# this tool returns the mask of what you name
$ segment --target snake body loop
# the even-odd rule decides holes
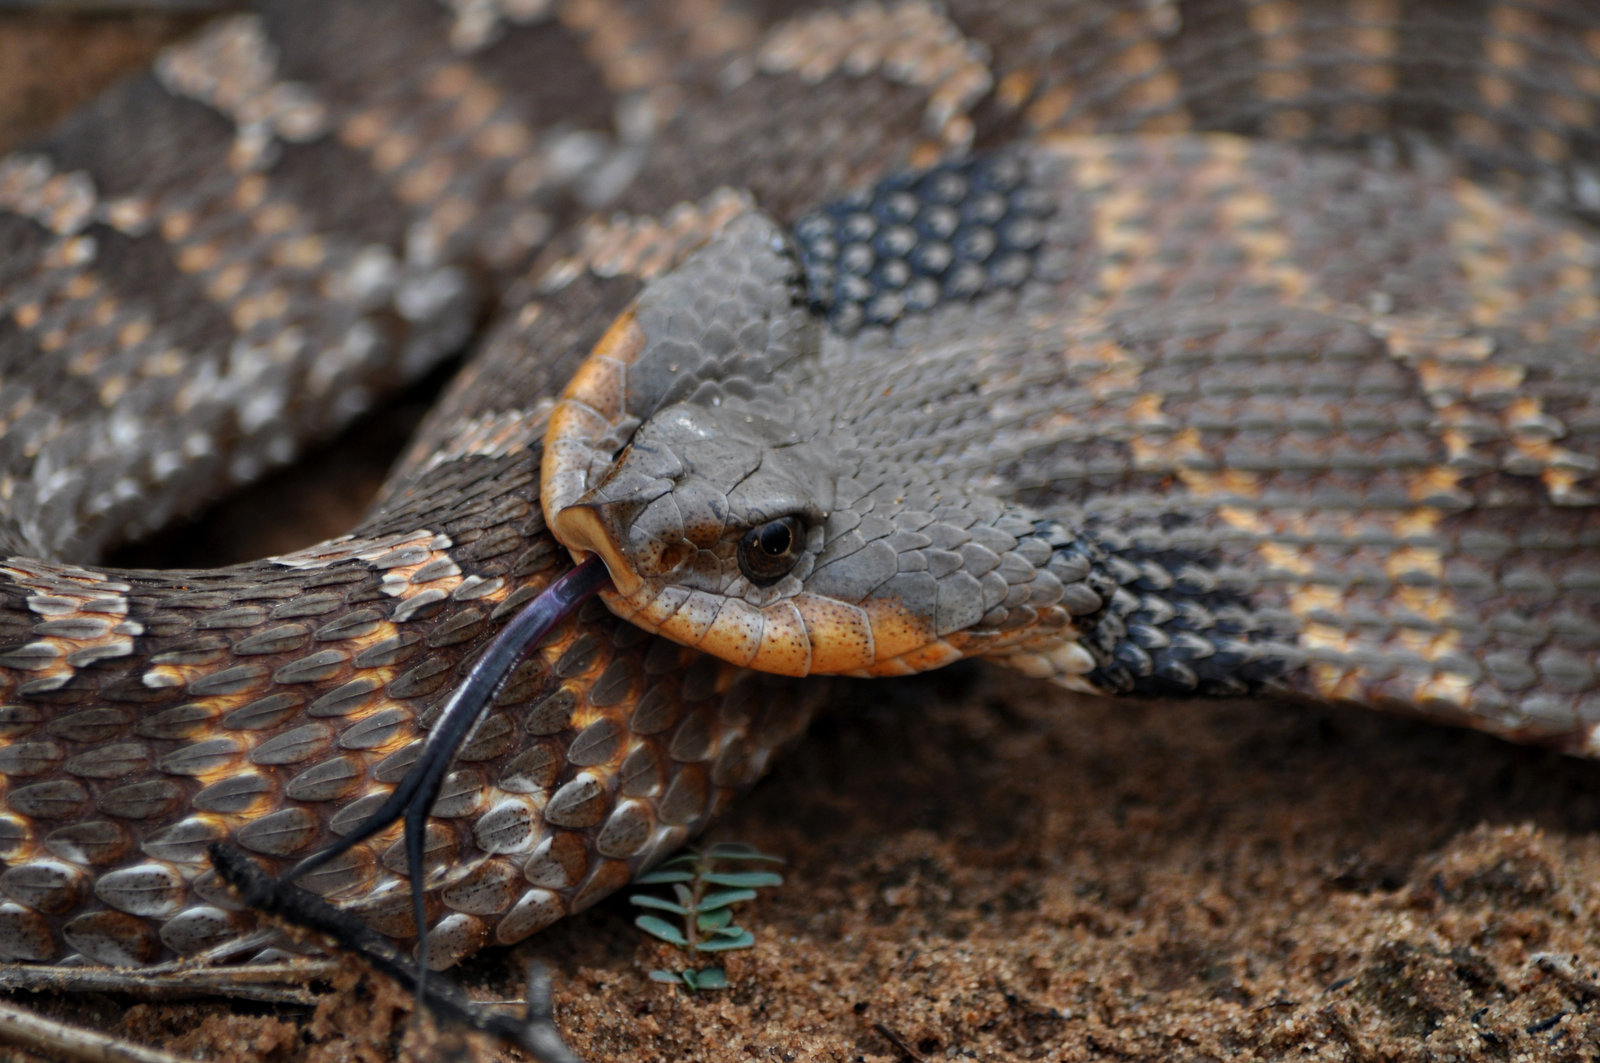
[[[1596,439],[1584,428],[1564,435],[1562,462],[1484,472],[1448,455],[1459,396],[1419,364],[1413,393],[1393,369],[1419,359],[1399,336],[1422,326],[1483,347],[1470,358],[1475,372],[1519,381],[1522,402],[1546,410],[1592,378],[1595,321],[1582,312],[1555,325],[1532,305],[1496,308],[1494,330],[1475,323],[1491,295],[1472,274],[1441,275],[1426,312],[1385,305],[1394,246],[1361,233],[1292,224],[1290,209],[1411,219],[1449,239],[1487,215],[1522,248],[1568,246],[1557,261],[1596,261],[1591,235],[1477,191],[1465,193],[1408,173],[1362,173],[1351,163],[1223,138],[1049,139],[1012,154],[889,181],[845,210],[801,220],[797,247],[768,218],[741,216],[676,272],[648,286],[569,385],[546,433],[543,500],[550,528],[577,556],[598,553],[614,573],[608,603],[630,621],[737,665],[784,673],[897,674],[982,655],[1089,692],[1244,693],[1269,689],[1469,717],[1485,728],[1595,746],[1589,635],[1552,629],[1540,653],[1583,679],[1575,690],[1547,671],[1542,692],[1495,672],[1482,618],[1544,610],[1556,587],[1600,560],[1590,496]],[[1131,267],[1142,289],[1164,291],[1162,331],[1184,338],[1190,381],[1171,390],[1086,401],[1120,377],[1164,374],[1168,357],[1137,339],[1145,309],[1103,278]],[[785,519],[796,527],[779,579],[750,578],[750,537]],[[1262,249],[1229,224],[1227,193],[1253,196],[1251,211],[1281,217],[1287,229]],[[1227,240],[1242,241],[1243,276],[1184,290],[1190,255],[1225,257]],[[1101,490],[1078,456],[1092,436],[1124,448],[1120,490]],[[1172,173],[1170,199],[1144,199],[1098,174]],[[1229,332],[1286,328],[1296,329],[1282,349],[1232,354]],[[1556,697],[1564,710],[1548,718],[1502,713],[1519,698]],[[986,214],[987,243],[949,218],[952,202]],[[1346,548],[1352,537],[1386,552],[1383,572],[1371,573]],[[1212,238],[1171,261],[1163,251],[1186,229]],[[1568,293],[1590,307],[1596,275],[1574,271]],[[1152,252],[1126,268],[1115,243],[1136,240]],[[950,259],[963,243],[983,246],[983,267]],[[1517,543],[1483,541],[1511,526],[1540,529]],[[1029,490],[1011,476],[1029,465],[1045,475]],[[1202,412],[1208,393],[1230,396],[1231,409]],[[1529,278],[1559,266],[1546,259],[1518,267]],[[795,275],[806,274],[811,300],[797,298]],[[1440,346],[1421,359],[1458,358]],[[1207,169],[1229,173],[1219,191]]]
[[[850,12],[732,1],[675,21],[650,4],[597,22],[591,4],[503,5],[277,0],[219,23],[42,143],[0,162],[0,961],[144,964],[237,940],[256,924],[207,869],[207,846],[225,839],[280,873],[358,827],[410,772],[452,691],[515,612],[588,552],[602,557],[616,585],[515,672],[453,767],[422,837],[431,962],[440,967],[591,905],[695,833],[803,731],[834,674],[894,675],[976,655],[1097,693],[1235,693],[1270,690],[1431,715],[1592,755],[1600,722],[1600,366],[1599,25],[1589,4],[1212,0],[862,5]],[[325,544],[223,569],[163,572],[96,567],[103,548],[277,462],[469,339],[475,350],[356,529]],[[390,831],[316,868],[301,882],[400,942],[416,937],[403,841]]]

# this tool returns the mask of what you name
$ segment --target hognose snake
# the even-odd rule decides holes
[[[695,593],[732,591],[787,640],[751,638],[752,611],[658,591],[647,568],[683,562],[682,545],[629,541],[628,567],[649,575],[618,609],[728,658],[726,668],[594,613],[528,671],[463,756],[429,838],[434,947],[442,959],[522,935],[596,899],[693,831],[802,729],[817,692],[741,670],[892,672],[985,650],[1027,670],[1106,688],[1235,690],[1276,683],[1310,694],[1457,716],[1490,729],[1587,748],[1594,712],[1594,598],[1593,243],[1581,225],[1515,205],[1518,197],[1583,207],[1592,141],[1580,116],[1524,125],[1516,72],[1539,63],[1540,116],[1590,114],[1595,51],[1580,38],[1531,38],[1532,10],[1512,7],[1472,75],[1504,109],[1475,127],[1464,102],[1406,99],[1462,118],[1449,130],[1488,187],[1468,183],[1422,143],[1403,143],[1409,168],[1203,137],[1049,139],[1048,128],[1190,126],[1360,139],[1387,62],[1424,66],[1420,33],[1353,30],[1345,67],[1267,56],[1255,109],[1212,118],[1205,83],[1140,67],[1146,94],[1078,104],[1056,92],[1076,71],[1025,56],[936,130],[943,136],[987,103],[993,131],[1026,113],[1031,146],[890,183],[799,222],[793,245],[737,195],[712,195],[661,224],[618,221],[574,236],[539,272],[534,307],[506,325],[427,431],[368,523],[346,542],[230,572],[110,574],[77,564],[134,503],[93,481],[65,489],[111,502],[89,521],[61,501],[62,460],[21,452],[29,479],[9,486],[3,657],[5,848],[0,944],[8,959],[146,961],[236,935],[250,921],[206,883],[202,846],[227,833],[256,854],[287,863],[351,821],[405,770],[421,718],[492,628],[556,571],[561,553],[542,530],[533,465],[548,387],[590,343],[562,342],[566,358],[528,369],[511,355],[598,331],[645,277],[658,277],[578,376],[555,424],[581,427],[577,483],[604,503],[568,543],[618,559],[617,528],[685,530]],[[86,359],[85,332],[145,357],[204,330],[183,324],[152,345],[132,316],[96,321],[90,282],[115,268],[80,257],[86,235],[130,261],[164,239],[225,297],[227,233],[198,233],[193,192],[157,188],[139,234],[138,196],[76,220],[65,165],[4,201],[32,208],[8,260],[51,267],[5,277],[12,321]],[[1187,40],[1227,41],[1195,8],[1175,25],[1158,5],[1108,13],[1095,6],[1083,23],[1135,42],[1107,54],[1185,69]],[[395,936],[411,932],[394,853],[360,850],[316,884]],[[750,487],[706,520],[658,506],[662,480],[724,473],[731,465]],[[784,573],[751,575],[745,533],[776,522],[807,548]],[[450,337],[463,327],[446,270],[415,269],[421,321]],[[255,217],[276,206],[265,155],[210,195]],[[272,284],[245,280],[229,302],[235,328],[272,325]],[[44,440],[33,392],[2,409],[11,441]],[[744,441],[699,461],[668,456],[709,424]],[[828,188],[856,185],[901,153],[871,142],[856,173],[832,175]],[[765,29],[769,71],[807,27],[799,18]],[[667,391],[653,364],[695,365],[697,391]],[[1507,157],[1544,159],[1515,194]],[[608,465],[637,422],[666,406],[616,466]],[[183,468],[158,437],[142,468]],[[293,144],[292,107],[265,123]],[[770,448],[759,470],[735,464],[754,444]],[[441,59],[431,77],[440,100],[454,75]],[[1269,42],[1274,6],[1261,4],[1256,34]],[[346,146],[361,142],[360,110],[344,126]],[[767,361],[718,361],[751,346]],[[601,388],[626,376],[626,402]],[[298,267],[287,236],[277,266]],[[719,231],[699,257],[665,270]]]

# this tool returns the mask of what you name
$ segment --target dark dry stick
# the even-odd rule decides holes
[[[912,1063],[926,1063],[925,1057],[917,1052],[906,1037],[883,1023],[879,1022],[873,1024],[873,1029],[883,1037],[908,1060]]]

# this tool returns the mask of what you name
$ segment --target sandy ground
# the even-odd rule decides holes
[[[1600,1059],[1600,767],[1432,726],[1357,712],[1258,702],[1115,702],[1081,698],[984,668],[909,681],[857,686],[713,833],[785,856],[787,882],[739,913],[757,944],[728,958],[731,989],[694,996],[648,981],[647,972],[679,958],[632,928],[633,910],[619,897],[514,949],[488,952],[453,973],[484,998],[516,997],[521,968],[536,956],[554,966],[558,1021],[584,1059],[736,1061],[1010,1059],[1072,1060],[1589,1061]],[[312,1009],[222,1002],[144,1003],[123,996],[18,997],[41,1010],[194,1059],[322,1061],[518,1057],[481,1041],[429,1041],[407,1022],[407,1000],[380,980],[354,972]],[[348,522],[356,485],[374,482],[417,398],[355,460],[314,463],[331,477],[310,486],[297,474],[133,560],[277,551]],[[0,138],[13,136],[92,82],[63,82],[59,71],[133,64],[170,25],[143,19],[72,28],[0,18]],[[238,529],[285,508],[284,497],[299,499],[291,516],[258,540],[242,541]]]

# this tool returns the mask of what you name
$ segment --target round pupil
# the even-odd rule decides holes
[[[760,548],[769,556],[778,557],[787,553],[792,545],[792,532],[786,523],[775,521],[761,529],[758,540]]]

